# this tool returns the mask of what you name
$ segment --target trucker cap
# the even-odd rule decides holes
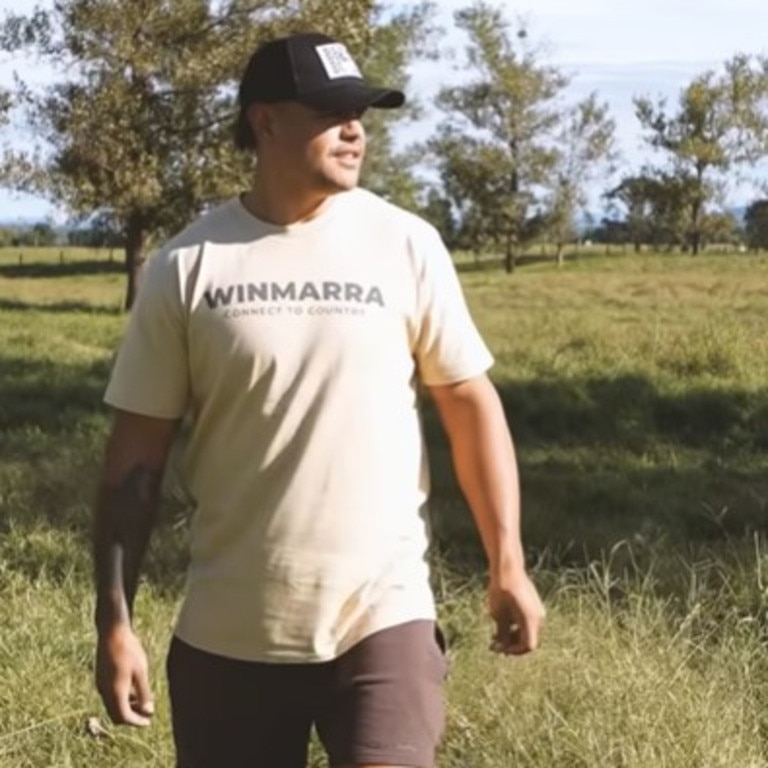
[[[345,45],[330,37],[317,33],[300,33],[272,40],[260,46],[253,54],[244,72],[239,91],[239,103],[242,110],[254,103],[272,103],[284,101],[295,101],[322,112],[345,114],[364,110],[370,107],[390,109],[402,106],[406,99],[401,91],[374,86],[366,82]]]

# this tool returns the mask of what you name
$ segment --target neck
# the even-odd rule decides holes
[[[256,173],[252,189],[243,196],[242,203],[249,212],[261,220],[280,226],[286,226],[309,221],[315,218],[325,210],[332,195],[326,192],[293,190],[287,190],[273,183],[267,183],[263,174]]]

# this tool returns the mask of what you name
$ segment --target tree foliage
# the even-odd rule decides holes
[[[124,234],[129,278],[126,305],[133,303],[140,268],[153,238],[175,231],[207,205],[229,197],[246,186],[252,160],[237,152],[231,140],[235,87],[247,59],[256,45],[271,35],[316,28],[345,40],[356,55],[379,66],[377,74],[401,76],[410,47],[408,22],[422,16],[396,18],[399,47],[389,61],[379,61],[373,53],[382,12],[374,0],[220,0],[56,0],[50,10],[38,8],[29,14],[7,16],[0,30],[0,50],[33,51],[56,67],[63,79],[39,92],[22,85],[18,95],[25,107],[27,120],[39,140],[36,152],[15,152],[6,157],[5,168],[16,188],[50,197],[77,214],[107,213]],[[379,132],[386,138],[386,125]]]
[[[442,239],[448,248],[452,250],[463,245],[458,239],[459,229],[451,201],[435,187],[430,187],[425,192],[424,198],[417,207],[417,212],[434,226],[439,232]]]
[[[513,270],[519,248],[548,228],[557,225],[561,231],[582,199],[589,174],[612,148],[613,125],[604,107],[593,97],[574,108],[561,103],[569,79],[556,68],[543,63],[540,51],[529,43],[525,28],[515,32],[502,10],[482,1],[456,13],[456,24],[468,37],[466,70],[475,77],[469,83],[441,90],[437,104],[446,116],[430,146],[446,192],[458,211],[463,236],[481,249],[492,244],[503,249],[507,271]]]
[[[10,93],[2,88],[0,88],[0,136],[2,136],[2,131],[9,121],[9,116],[11,109],[12,102]],[[6,172],[1,163],[0,164],[0,184],[5,181]]]
[[[578,237],[575,220],[576,212],[585,209],[588,202],[586,184],[602,169],[611,170],[617,156],[615,145],[615,122],[609,115],[607,105],[599,103],[595,94],[592,94],[565,113],[557,143],[557,162],[548,205],[548,233],[556,244],[558,264],[562,264],[564,243]]]
[[[8,116],[11,106],[11,95],[7,90],[0,88],[0,128],[8,122]]]
[[[737,56],[726,63],[722,72],[708,71],[697,77],[681,91],[676,111],[670,110],[663,99],[654,104],[647,96],[635,100],[636,115],[646,134],[647,144],[662,152],[667,162],[659,170],[667,175],[677,187],[677,196],[684,209],[686,218],[684,238],[695,254],[699,251],[704,233],[704,224],[708,205],[717,200],[723,189],[725,174],[745,165],[754,163],[768,153],[768,119],[765,108],[768,97],[768,58]]]
[[[632,243],[638,252],[643,244],[649,242],[652,229],[652,216],[654,204],[656,180],[647,175],[641,175],[634,176],[625,176],[617,186],[606,193],[607,200],[612,204],[617,203],[623,206],[625,215],[621,232],[627,242]]]
[[[768,249],[768,200],[764,199],[760,199],[751,203],[745,212],[744,221],[746,241],[749,248],[756,250]]]
[[[624,217],[622,229],[625,242],[631,242],[638,252],[643,244],[670,249],[679,248],[686,250],[691,247],[689,232],[689,211],[698,194],[697,184],[691,177],[646,168],[640,175],[624,177],[616,187],[608,192],[606,196],[610,201],[620,203],[624,210]],[[708,209],[700,214],[698,223],[700,248],[710,243],[735,244],[739,239],[739,223],[731,213]]]
[[[370,43],[361,54],[361,67],[371,81],[404,90],[407,95],[406,110],[369,110],[364,119],[369,147],[361,181],[364,187],[408,209],[418,208],[421,186],[411,170],[419,158],[415,149],[396,150],[392,133],[392,125],[400,120],[419,117],[423,105],[415,95],[409,91],[408,64],[416,58],[430,56],[430,44],[435,32],[432,23],[435,6],[430,2],[421,2],[407,8],[403,8],[388,18],[381,5],[376,6]]]
[[[6,227],[0,228],[0,248],[7,247],[49,247],[55,245],[58,239],[57,232],[49,222],[40,221],[30,226]]]

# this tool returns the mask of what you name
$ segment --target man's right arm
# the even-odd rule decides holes
[[[153,708],[148,679],[146,655],[132,628],[133,603],[138,585],[140,568],[156,517],[163,473],[178,421],[174,419],[162,419],[116,410],[111,434],[109,438],[95,512],[93,532],[93,549],[96,589],[95,621],[98,637],[96,668],[97,689],[113,722],[140,726],[148,724]]]

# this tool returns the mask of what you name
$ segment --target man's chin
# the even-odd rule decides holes
[[[326,191],[331,194],[352,190],[358,186],[360,175],[359,173],[349,173],[347,174],[336,174],[332,176],[325,177],[323,186]]]

